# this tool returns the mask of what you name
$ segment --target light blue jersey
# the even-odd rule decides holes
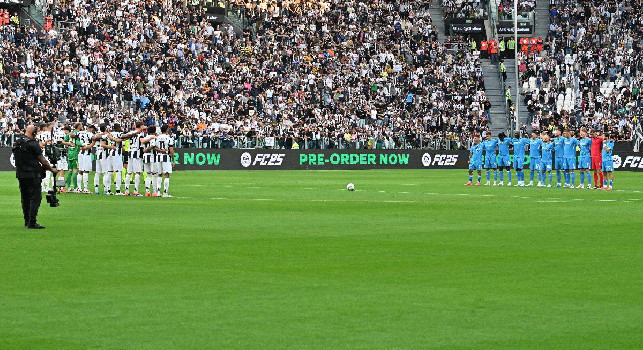
[[[554,149],[554,155],[555,161],[554,168],[557,170],[564,170],[564,163],[563,159],[564,147],[563,137],[558,137],[553,139]]]
[[[529,144],[529,139],[525,138],[520,138],[516,139],[512,139],[514,151],[514,168],[519,169],[523,169],[524,164],[525,152],[526,145]]]
[[[591,157],[591,151],[592,141],[591,139],[586,137],[587,138],[584,138],[579,141],[580,149],[580,157]]]
[[[529,142],[529,149],[530,157],[540,159],[541,157],[541,152],[542,140],[540,139],[530,139]]]
[[[613,155],[614,141],[604,141],[604,146],[602,152],[602,171],[606,172],[610,172],[614,171],[613,159]]]
[[[570,138],[563,138],[564,148],[563,158],[575,158],[576,156],[576,147],[577,147],[579,143],[577,139],[572,137]]]
[[[563,138],[564,148],[564,154],[563,152],[564,160],[564,170],[576,170],[576,148],[579,143],[576,138],[570,137],[572,138]]]
[[[505,138],[504,140],[498,140],[498,155],[501,156],[508,156],[509,154],[509,146],[513,144],[513,139],[509,138]]]
[[[510,138],[506,138],[503,140],[498,140],[498,164],[502,167],[510,167],[511,165],[511,160],[509,151],[509,147],[512,143],[513,140]]]
[[[560,137],[554,138],[553,142],[554,144],[555,158],[563,158],[564,148],[564,137]]]
[[[470,151],[471,155],[469,167],[470,170],[481,170],[482,166],[482,163],[483,147],[481,143],[477,145],[472,145]]]
[[[542,150],[541,164],[542,164],[541,170],[546,171],[551,171],[553,167],[553,160],[554,144],[550,142],[547,142],[542,144],[541,148]]]
[[[542,140],[538,138],[534,139],[530,139],[529,143],[530,163],[530,170],[540,170],[541,164],[541,154]]]
[[[485,140],[482,144],[483,144],[485,158],[484,165],[485,169],[495,168],[497,167],[495,151],[498,143],[498,139],[493,139],[489,140]]]
[[[591,162],[591,154],[592,140],[586,137],[579,141],[580,148],[579,167],[581,169],[589,169]]]

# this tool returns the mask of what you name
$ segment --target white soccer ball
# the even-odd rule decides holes
[[[347,186],[347,190],[350,191],[354,191],[355,189],[355,187],[353,183],[349,183]]]

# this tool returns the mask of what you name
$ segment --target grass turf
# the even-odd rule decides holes
[[[177,198],[132,198],[69,194],[61,196],[61,208],[50,208],[43,204],[39,220],[48,228],[42,232],[23,229],[17,185],[12,173],[0,173],[0,250],[0,349],[56,348],[155,349],[170,348],[279,349],[641,349],[642,322],[643,174],[616,173],[615,191],[524,188],[467,188],[463,171],[359,171],[219,172],[178,172],[172,176],[171,191]],[[347,182],[356,183],[355,193],[344,190]]]

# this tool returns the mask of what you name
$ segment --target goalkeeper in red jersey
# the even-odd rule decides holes
[[[599,130],[594,130],[591,138],[592,142],[591,149],[591,169],[593,170],[594,180],[594,188],[600,189],[603,185],[604,177],[603,179],[602,164],[603,138]],[[598,181],[600,176],[600,182]]]

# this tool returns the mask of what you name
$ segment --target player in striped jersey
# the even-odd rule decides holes
[[[100,141],[96,143],[96,148],[95,152],[96,158],[96,171],[94,180],[95,194],[100,194],[99,189],[99,183],[100,175],[103,175],[103,185],[104,191],[106,194],[110,186],[110,180],[107,174],[109,168],[112,166],[108,164],[108,149],[104,148],[107,146],[107,138],[106,133],[108,132],[108,128],[106,124],[100,124],[100,132],[95,136],[98,136],[98,141]]]
[[[88,125],[86,130],[82,130],[82,124],[76,122],[76,127],[78,138],[83,145],[82,149],[78,155],[78,176],[83,179],[78,181],[80,189],[82,193],[92,193],[89,189],[89,174],[92,170],[92,150],[95,146],[97,141],[101,140],[101,135],[96,135],[96,127],[93,125]],[[96,180],[94,183],[97,184]]]
[[[51,130],[51,124],[47,123],[43,123],[39,125],[38,132],[36,136],[36,140],[38,141],[45,157],[50,164],[51,162],[47,157],[45,153],[45,146],[51,144],[52,135]],[[42,180],[41,184],[42,188],[42,192],[48,192],[51,187],[51,172],[46,170],[45,176]]]
[[[115,195],[123,195],[121,192],[121,180],[122,182],[121,172],[123,169],[122,146],[123,137],[122,133],[122,129],[119,124],[115,124],[113,131],[106,133],[105,145],[101,145],[108,150],[107,172],[108,182],[104,179],[104,187],[107,183],[107,190],[103,190],[109,195],[113,194],[111,190],[111,182],[112,174],[115,174]]]
[[[88,125],[84,131],[81,123],[76,123],[75,126],[77,137],[84,146],[92,146],[86,149],[81,149],[78,156],[78,166],[79,170],[78,179],[79,188],[82,193],[91,193],[88,186],[89,174],[92,170],[91,148],[93,147],[95,139],[93,140],[96,129],[94,125]]]
[[[116,195],[121,195],[121,183],[122,177],[121,172],[124,167],[123,150],[123,143],[127,140],[137,137],[142,130],[138,130],[125,134],[122,133],[122,129],[120,125],[116,124],[114,127],[115,131],[109,134],[108,137],[116,148],[112,150],[111,155],[112,170],[115,174],[115,185]],[[127,188],[129,188],[129,178],[126,179]]]
[[[111,179],[112,172],[115,176],[115,195],[124,195],[121,191],[121,187],[122,177],[121,173],[124,167],[123,158],[123,146],[122,148],[123,141],[130,139],[138,135],[142,131],[134,131],[127,134],[122,134],[122,128],[119,124],[115,124],[112,132],[107,134],[107,138],[109,139],[109,143],[107,147],[109,149],[109,153],[110,177]],[[111,189],[107,192],[111,194]],[[128,184],[129,180],[127,180]]]
[[[174,139],[169,134],[169,129],[168,125],[162,125],[161,130],[162,134],[156,138],[156,144],[154,148],[157,155],[157,176],[162,177],[164,181],[164,186],[163,197],[171,197],[168,192],[169,187],[170,175],[172,172],[174,156]],[[161,182],[157,180],[157,186],[155,189],[156,196],[160,196]]]
[[[156,189],[156,183],[158,179],[156,175],[156,161],[154,148],[156,144],[156,126],[151,126],[147,128],[146,138],[147,140],[146,146],[143,150],[143,171],[147,173],[147,176],[145,180],[145,185],[146,189],[145,196],[151,196],[150,191],[150,186],[153,185]]]
[[[134,196],[142,196],[139,192],[140,176],[143,170],[143,146],[149,143],[155,136],[149,136],[144,133],[146,128],[143,122],[137,122],[135,125],[135,130],[130,133],[134,135],[131,138],[129,149],[129,161],[127,167],[127,172],[125,180],[125,184],[126,188],[125,195],[130,195],[130,180],[133,173],[134,175]]]
[[[60,189],[61,193],[67,192],[66,187],[71,183],[66,180],[65,174],[68,170],[68,164],[67,155],[63,152],[64,148],[62,144],[66,135],[72,130],[69,126],[64,126],[63,128],[59,128],[52,132],[52,143],[56,145],[61,151],[61,155],[56,165],[57,170],[58,168],[57,179],[65,179],[65,187]],[[56,179],[53,180],[56,181]]]

